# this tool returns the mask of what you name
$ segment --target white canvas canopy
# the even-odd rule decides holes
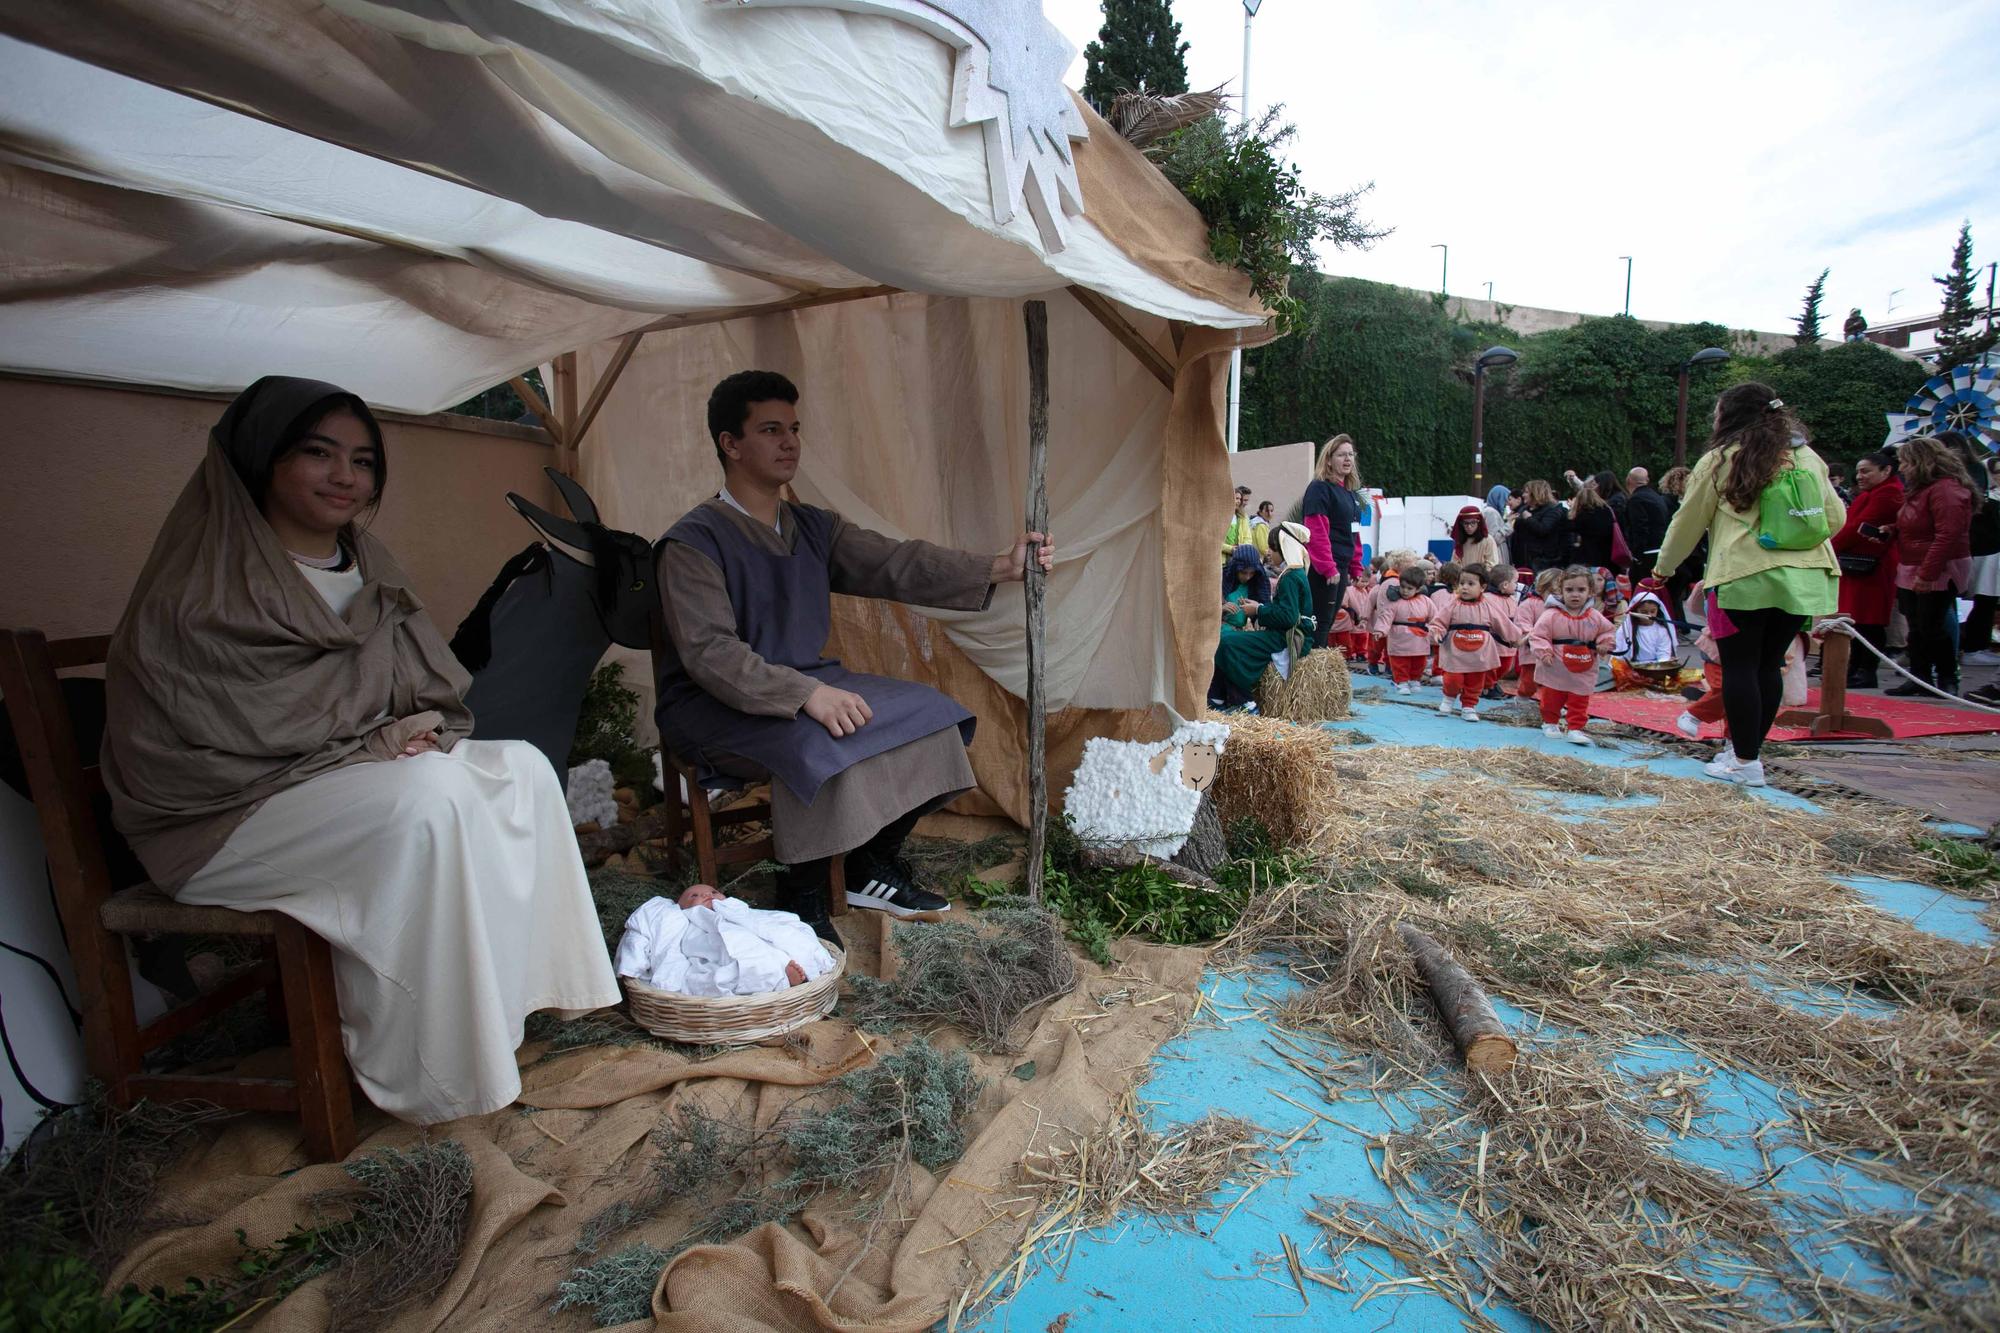
[[[0,6],[0,370],[229,392],[268,372],[333,380],[381,407],[431,412],[553,360],[553,407],[516,380],[611,523],[654,537],[717,484],[702,402],[718,377],[753,365],[787,372],[802,386],[810,447],[797,490],[883,532],[998,550],[1023,523],[1027,389],[1019,301],[1047,300],[1052,332],[1051,526],[1060,552],[1049,601],[1050,768],[1059,776],[1088,735],[1118,729],[1156,700],[1199,710],[1216,631],[1213,553],[1226,500],[1218,352],[1267,335],[1246,279],[1208,259],[1206,227],[1185,198],[1060,83],[1074,53],[1028,0],[10,0]],[[840,600],[831,650],[853,665],[936,683],[982,716],[972,758],[989,805],[1023,821],[1024,624],[1017,587],[982,613],[933,618]]]
[[[434,411],[562,352],[637,329],[881,288],[966,297],[1019,297],[1078,285],[1139,313],[1214,328],[1253,328],[1264,313],[1241,294],[1196,290],[1099,224],[1133,205],[1077,185],[1075,156],[1132,152],[1103,127],[1077,143],[1085,118],[1049,73],[1070,59],[1033,0],[735,0],[0,0],[0,214],[1,368],[229,390],[277,366],[305,367],[388,408]]]

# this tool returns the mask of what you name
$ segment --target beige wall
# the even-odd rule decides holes
[[[1253,514],[1260,503],[1267,499],[1273,501],[1278,519],[1287,519],[1302,500],[1304,491],[1310,480],[1316,446],[1311,441],[1240,451],[1229,456],[1232,484],[1248,486],[1252,492],[1250,507]],[[1227,526],[1229,516],[1227,512],[1218,517],[1218,526]]]
[[[53,636],[107,632],[113,627],[163,518],[192,473],[225,398],[0,377],[0,576],[0,625],[42,627]],[[448,636],[506,559],[532,540],[532,531],[503,502],[509,489],[553,508],[553,493],[540,469],[554,460],[554,450],[528,428],[457,419],[391,417],[383,421],[391,468],[388,490],[373,529],[401,559],[440,629]]]

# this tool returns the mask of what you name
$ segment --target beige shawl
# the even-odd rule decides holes
[[[165,521],[114,635],[107,664],[107,727],[101,762],[115,821],[157,885],[171,893],[205,865],[244,819],[273,794],[347,763],[393,759],[412,736],[435,729],[445,749],[471,730],[471,717],[461,698],[469,682],[385,546],[364,532],[351,539],[365,583],[344,616],[337,616],[297,569],[255,504],[232,459],[246,460],[275,449],[279,432],[299,413],[338,389],[305,381],[266,379],[244,391],[212,433],[205,458]]]

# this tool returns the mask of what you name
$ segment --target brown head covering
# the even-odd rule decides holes
[[[384,545],[363,531],[347,533],[365,584],[340,617],[297,569],[252,499],[245,479],[267,475],[281,436],[303,413],[322,403],[328,411],[349,397],[333,385],[269,376],[238,395],[211,433],[206,456],[163,525],[113,637],[107,667],[107,727],[102,759],[115,822],[159,887],[172,891],[206,864],[238,824],[271,795],[345,763],[393,759],[410,737],[435,728],[445,748],[470,731],[471,717],[461,700],[468,681]]]

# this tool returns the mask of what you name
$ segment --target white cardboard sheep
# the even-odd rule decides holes
[[[1065,810],[1072,827],[1087,848],[1120,847],[1161,859],[1174,857],[1185,843],[1204,795],[1214,782],[1217,756],[1223,751],[1229,729],[1225,723],[1181,722],[1164,741],[1142,742],[1093,738],[1087,742],[1081,763],[1065,798]]]
[[[619,823],[619,812],[614,794],[615,784],[610,764],[601,758],[589,760],[568,770],[567,799],[573,826],[594,822],[601,831],[614,828]]]

